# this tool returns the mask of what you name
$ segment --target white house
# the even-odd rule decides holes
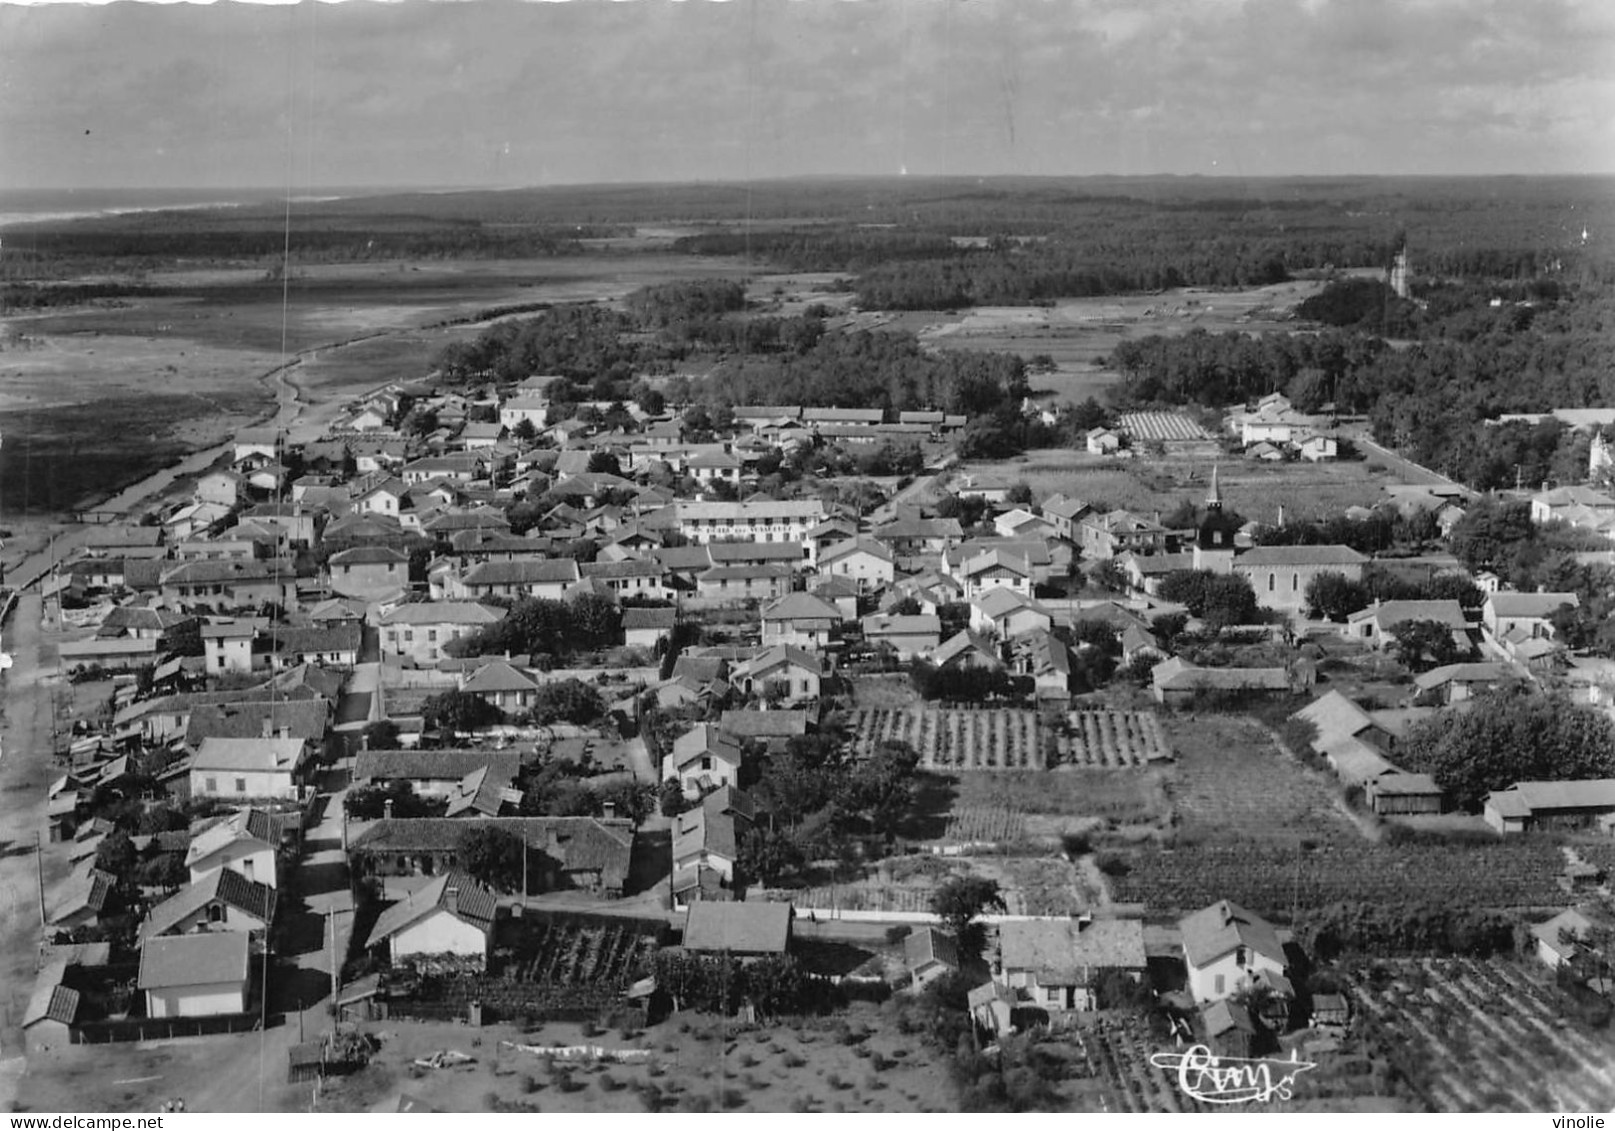
[[[678,781],[686,796],[695,797],[710,789],[737,783],[743,754],[738,742],[713,724],[701,723],[674,741],[672,750],[663,758],[662,777],[664,781]]]
[[[1288,966],[1283,947],[1274,928],[1266,920],[1230,901],[1222,900],[1183,918],[1179,923],[1188,977],[1188,986],[1195,1000],[1202,1003],[1224,1000],[1251,982],[1263,971],[1282,979]]]
[[[809,530],[823,521],[825,513],[823,501],[816,499],[800,500],[763,500],[740,502],[678,502],[672,506],[680,533],[693,543],[704,544],[715,541],[742,539],[757,542],[775,542],[804,543]]]
[[[255,669],[253,643],[259,626],[268,622],[253,618],[211,621],[202,625],[200,632],[202,637],[206,669],[209,673],[228,672],[250,672]],[[268,658],[266,652],[259,666],[267,666]]]
[[[239,811],[207,827],[193,836],[185,860],[193,884],[216,870],[229,869],[247,879],[275,888],[277,884],[277,851],[281,836],[279,819],[264,810],[249,809]]]
[[[416,955],[453,955],[485,962],[497,909],[497,896],[492,890],[459,872],[440,875],[405,899],[386,908],[377,919],[368,940],[367,948],[387,946],[393,964]]]
[[[1048,1011],[1090,1010],[1095,1008],[1094,987],[1101,972],[1115,969],[1136,978],[1142,974],[1147,964],[1141,919],[1096,919],[1086,916],[1074,919],[1034,920],[1010,920],[1000,924],[999,961],[995,980],[1015,991],[1018,998]]]
[[[231,738],[209,737],[204,739],[193,757],[190,769],[191,796],[231,798],[243,800],[258,798],[294,799],[298,796],[300,776],[308,745],[298,738]]]
[[[473,633],[502,619],[500,612],[477,603],[446,601],[409,603],[399,606],[379,618],[381,655],[411,659],[419,665],[435,665],[443,655],[442,649],[450,641]]]
[[[207,1016],[242,1013],[247,1009],[249,978],[249,943],[246,935],[235,931],[149,938],[142,944],[137,987],[146,994],[146,1015],[151,1018]]]
[[[1102,427],[1097,427],[1088,431],[1085,438],[1085,447],[1089,454],[1101,456],[1115,454],[1121,448],[1121,438],[1119,434],[1112,430]]]
[[[764,650],[732,670],[730,682],[748,695],[756,694],[765,696],[776,692],[786,701],[820,698],[824,669],[817,654],[791,645],[775,645]]]
[[[869,536],[859,536],[821,550],[818,557],[818,568],[822,574],[852,580],[863,590],[872,589],[891,583],[895,575],[895,558],[891,549],[881,542]]]
[[[542,396],[534,394],[523,394],[506,401],[501,407],[499,423],[513,433],[524,420],[530,423],[535,430],[542,429],[546,423],[548,403]]]
[[[761,640],[765,645],[790,644],[805,648],[820,649],[829,644],[832,630],[840,623],[841,613],[837,606],[805,592],[793,592],[780,598],[764,608],[761,615]]]

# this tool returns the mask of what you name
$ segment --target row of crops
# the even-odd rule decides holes
[[[1344,841],[1331,842],[1316,852],[1298,851],[1291,845],[1253,841],[1228,844],[1199,844],[1174,850],[1142,850],[1121,856],[1111,875],[1112,896],[1118,901],[1144,903],[1157,910],[1189,911],[1226,898],[1265,914],[1281,914],[1294,907],[1319,907],[1338,902],[1398,903],[1429,902],[1487,908],[1563,906],[1572,900],[1556,883],[1564,861],[1554,845],[1519,841],[1497,845],[1391,845]]]
[[[924,708],[862,708],[854,711],[851,721],[857,753],[866,756],[886,740],[908,743],[920,754],[922,767],[937,771],[1045,769],[1041,722],[1036,711],[1017,709],[959,710]]]
[[[1114,767],[1140,766],[1172,758],[1172,751],[1155,712],[1103,710],[1071,711],[1068,715],[1070,734],[1058,736],[1057,747],[1061,763],[1083,766]]]
[[[478,1002],[495,1016],[505,1018],[524,1016],[579,1017],[595,1015],[618,1001],[624,989],[647,972],[658,945],[660,924],[599,918],[530,916],[501,925],[502,937],[493,951],[487,974],[435,974],[423,971],[402,1001],[392,1006],[395,1015],[408,1016],[414,1008],[422,1016],[462,1016],[471,1002]]]
[[[1379,976],[1361,979],[1354,988],[1362,1037],[1392,1053],[1410,1082],[1431,1109],[1447,1112],[1608,1111],[1615,1107],[1615,1045],[1608,1035],[1565,1023],[1552,997],[1557,991],[1527,975],[1517,963],[1506,959],[1427,958],[1377,962]]]
[[[1174,1074],[1151,1063],[1151,1054],[1172,1048],[1152,1033],[1142,1018],[1130,1015],[1103,1015],[1080,1029],[1079,1042],[1087,1075],[1100,1085],[1102,1106],[1108,1111],[1173,1113],[1205,1110],[1205,1106],[1182,1091]]]

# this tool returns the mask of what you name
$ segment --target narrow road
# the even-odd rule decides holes
[[[51,700],[40,629],[43,602],[36,594],[23,594],[4,628],[6,647],[13,657],[13,666],[0,675],[0,823],[0,1060],[22,1053],[21,1019],[33,986],[41,930],[38,899],[38,860],[34,849],[36,833],[43,835],[46,823],[46,790],[51,774]],[[0,1075],[0,1111],[11,1111],[13,1075]]]

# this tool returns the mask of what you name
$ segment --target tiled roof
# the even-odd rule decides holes
[[[242,702],[192,706],[186,733],[186,741],[196,747],[209,738],[262,739],[266,722],[272,734],[278,735],[284,727],[290,739],[319,741],[325,734],[329,722],[330,706],[324,699],[301,699],[270,702]]]
[[[787,947],[793,910],[789,903],[742,902],[717,902],[701,901],[692,905],[687,913],[683,944],[686,949],[704,951],[727,951],[745,954],[772,953],[783,954]]]
[[[50,963],[39,971],[31,997],[22,1017],[22,1027],[26,1028],[40,1021],[49,1020],[71,1025],[76,1020],[80,1002],[79,992],[64,985],[68,963],[58,960]]]
[[[1007,921],[1000,925],[1000,950],[1004,969],[1035,971],[1040,984],[1076,985],[1088,983],[1088,971],[1099,968],[1141,969],[1146,965],[1142,921],[1133,919],[1098,919],[1089,921],[1068,920]]]
[[[497,893],[463,873],[455,872],[437,877],[405,899],[386,908],[376,920],[366,945],[373,948],[438,909],[449,910],[451,889],[455,894],[453,915],[457,918],[478,928],[486,934],[491,931],[498,905]]]
[[[304,740],[297,738],[229,738],[207,737],[201,743],[192,761],[193,771],[256,771],[260,772],[293,771],[301,760],[305,747]]]
[[[520,766],[520,755],[513,751],[400,749],[396,750],[364,750],[356,755],[353,776],[355,782],[379,780],[460,780],[475,769],[486,766],[505,776],[514,777]]]
[[[779,598],[763,608],[761,614],[762,620],[797,620],[801,619],[838,621],[841,617],[840,610],[835,606],[806,592],[793,592]]]
[[[564,872],[600,871],[605,887],[621,887],[626,880],[634,838],[632,823],[626,820],[609,820],[586,817],[550,818],[516,818],[445,818],[385,819],[378,821],[351,843],[356,852],[456,852],[466,830],[474,828],[498,828],[523,836],[530,848],[556,858]]]
[[[721,731],[739,738],[788,738],[806,734],[808,715],[807,711],[775,710],[725,710],[721,716],[720,727]]]
[[[519,559],[481,563],[466,574],[463,581],[466,586],[574,583],[580,578],[578,563],[570,558],[554,559]]]
[[[1361,565],[1370,561],[1368,557],[1345,545],[1300,545],[1288,546],[1256,547],[1235,558],[1235,569],[1251,568],[1310,567],[1337,565]]]
[[[221,868],[190,884],[168,899],[152,908],[141,928],[142,939],[148,939],[168,933],[190,916],[217,899],[266,924],[273,922],[277,897],[276,889],[246,878],[235,871]]]
[[[460,625],[482,625],[496,623],[502,619],[502,612],[474,602],[443,601],[439,602],[418,602],[401,605],[384,615],[379,622],[382,626],[451,624]]]
[[[1265,920],[1231,901],[1222,900],[1184,918],[1179,924],[1186,956],[1196,967],[1204,968],[1241,945],[1281,965],[1287,964],[1284,949],[1274,928]]]
[[[466,680],[461,690],[472,694],[531,691],[537,687],[537,681],[502,659],[494,659],[482,664],[471,677]]]
[[[192,986],[245,983],[248,977],[249,948],[247,935],[243,932],[222,931],[168,937],[148,938],[143,942],[137,987],[141,989],[159,989]]]

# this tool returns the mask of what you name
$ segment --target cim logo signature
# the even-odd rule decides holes
[[[1300,1061],[1293,1050],[1289,1060],[1254,1058],[1218,1057],[1205,1045],[1195,1045],[1181,1053],[1156,1053],[1149,1058],[1153,1065],[1176,1072],[1179,1087],[1184,1094],[1203,1102],[1217,1104],[1234,1104],[1292,1099],[1292,1085],[1297,1076],[1316,1067],[1314,1063]]]

